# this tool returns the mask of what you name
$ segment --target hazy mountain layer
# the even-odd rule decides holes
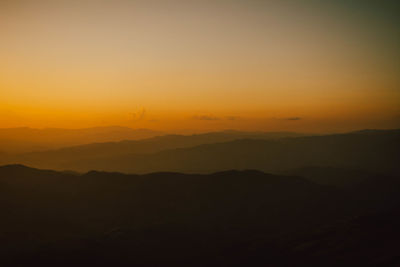
[[[0,128],[0,151],[11,153],[20,153],[52,149],[68,146],[92,143],[96,142],[117,141],[129,139],[140,139],[152,137],[163,134],[161,132],[145,129],[133,129],[125,127],[113,126],[108,127],[98,127],[79,129],[63,129],[55,128],[35,129],[26,127],[16,128]]]
[[[188,146],[199,142],[227,138],[216,135],[212,138],[208,136],[168,136],[134,142],[123,142],[115,144],[103,144],[72,148],[41,153],[27,154],[11,160],[15,163],[21,163],[37,167],[63,170],[88,171],[92,169],[110,171],[119,171],[133,173],[145,173],[157,171],[196,172],[205,173],[233,169],[256,169],[273,173],[310,166],[327,167],[362,170],[387,174],[399,173],[400,168],[398,163],[400,159],[400,130],[388,130],[386,131],[365,131],[343,134],[275,139],[276,140],[243,139],[226,142],[207,144],[186,148],[169,149],[158,152],[154,151],[171,146]]]
[[[301,134],[286,132],[269,132],[271,133],[255,132],[223,131],[221,132],[215,132],[192,135],[168,135],[160,136],[139,140],[127,140],[116,142],[95,143],[84,145],[70,147],[54,150],[39,152],[27,153],[20,155],[3,155],[0,159],[2,158],[3,164],[8,163],[24,163],[41,167],[46,167],[57,168],[56,165],[62,162],[93,159],[105,157],[113,157],[135,153],[136,154],[147,154],[154,153],[169,149],[182,148],[214,143],[231,141],[244,138],[261,139],[276,139],[288,137],[301,136]],[[42,166],[41,162],[47,164]]]

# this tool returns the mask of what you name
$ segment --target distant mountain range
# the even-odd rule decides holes
[[[0,222],[0,266],[17,266],[34,263],[41,266],[233,266],[247,264],[254,266],[302,266],[359,266],[371,263],[381,266],[382,263],[399,263],[398,252],[395,247],[398,230],[400,195],[400,177],[389,178],[382,176],[364,180],[350,188],[337,188],[318,184],[302,177],[273,175],[253,170],[220,172],[206,175],[173,173],[155,173],[144,175],[130,175],[92,171],[81,175],[72,173],[33,169],[20,165],[0,166],[0,207],[2,215]]]
[[[81,143],[84,139],[87,144],[90,138],[93,139],[90,144],[72,146],[56,149],[32,152],[20,153],[0,153],[0,162],[7,163],[4,159],[8,156],[11,161],[22,163],[23,159],[44,158],[48,161],[53,161],[57,159],[63,161],[68,161],[70,157],[76,160],[81,158],[84,159],[94,157],[108,156],[109,157],[133,153],[153,153],[168,149],[180,148],[212,143],[230,141],[243,138],[262,139],[277,139],[287,137],[303,136],[302,134],[287,132],[243,132],[230,130],[200,134],[186,135],[163,135],[147,138],[139,138],[148,135],[155,135],[160,132],[154,132],[144,129],[138,130],[134,130],[127,128],[117,128],[110,127],[106,128],[101,128],[103,134],[98,137],[85,134],[75,136],[67,135],[63,135],[61,130],[48,133],[49,137],[48,142],[55,142],[63,137],[66,142],[79,142],[73,138],[78,138]],[[20,150],[26,150],[33,149],[30,145],[26,145],[26,141],[33,138],[27,134],[24,140],[23,134],[19,137],[22,141],[18,143]],[[100,137],[108,140],[107,135],[110,140],[117,139],[116,141],[110,142],[94,142]],[[132,136],[139,140],[127,140],[119,141],[124,136]],[[100,128],[86,129],[88,132],[101,130]],[[75,134],[79,134],[81,130],[76,130]],[[50,136],[54,133],[54,137]]]
[[[133,139],[142,139],[162,135],[162,132],[146,129],[132,129],[127,127],[113,126],[107,127],[98,127],[78,129],[69,129],[51,128],[37,129],[25,127],[15,128],[0,128],[0,151],[10,153],[22,153],[52,149],[75,145],[85,144],[98,142],[117,141]]]
[[[9,158],[3,157],[3,164],[10,163],[19,163],[36,167],[63,170],[71,170],[83,172],[91,170],[118,171],[133,173],[146,173],[158,171],[165,171],[199,173],[207,173],[232,169],[255,169],[275,173],[283,173],[287,171],[311,166],[350,169],[387,174],[399,173],[400,169],[400,130],[379,130],[375,131],[363,131],[341,134],[318,136],[306,136],[294,137],[278,138],[279,135],[260,134],[226,133],[212,133],[200,135],[184,136],[170,135],[135,141],[126,141],[115,143],[94,144],[41,152],[24,154]]]

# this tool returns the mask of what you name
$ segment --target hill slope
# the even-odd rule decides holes
[[[132,146],[138,149],[128,153],[118,153],[110,152],[109,156],[106,148],[100,151],[94,157],[91,149],[88,154],[79,149],[65,151],[59,155],[57,152],[41,153],[15,159],[15,162],[26,164],[37,167],[63,170],[67,169],[79,171],[87,171],[93,169],[108,171],[120,171],[134,173],[145,173],[157,171],[169,171],[203,173],[234,169],[256,169],[268,172],[277,172],[309,166],[345,168],[387,173],[399,173],[400,168],[398,164],[400,160],[400,131],[396,130],[389,131],[372,131],[343,134],[289,138],[274,140],[244,139],[227,142],[203,145],[186,148],[164,150],[159,152],[144,154],[136,151],[144,151],[150,148],[156,151],[159,142],[144,144],[150,141],[139,141]],[[128,144],[125,150],[120,147],[125,145],[122,142],[117,151],[131,151]],[[166,147],[169,141],[165,140],[162,147]]]
[[[129,175],[91,171],[83,175],[34,169],[20,165],[0,166],[0,206],[2,213],[0,224],[0,263],[4,266],[21,266],[17,264],[31,264],[63,266],[124,266],[128,265],[153,266],[242,266],[256,261],[264,265],[283,266],[288,262],[293,265],[297,259],[308,263],[314,252],[306,247],[300,256],[295,248],[310,240],[321,239],[322,244],[338,238],[334,236],[315,237],[312,229],[364,214],[390,209],[399,205],[400,180],[379,178],[367,181],[350,191],[343,191],[311,182],[299,177],[270,175],[257,171],[228,171],[206,175],[171,173],[155,173],[144,175]],[[329,265],[343,266],[340,251],[329,249]],[[317,258],[320,263],[326,264],[326,258]],[[352,262],[358,262],[362,258],[351,258]],[[366,229],[361,237],[369,234]],[[355,239],[361,236],[354,232]],[[356,249],[350,244],[349,249]]]
[[[35,151],[39,151],[59,148],[67,146],[85,144],[97,142],[116,141],[131,139],[140,139],[152,137],[162,134],[161,132],[147,129],[132,129],[127,127],[113,126],[108,127],[97,127],[77,129],[69,129],[53,128],[37,129],[25,127],[15,128],[0,128],[0,147],[3,152],[12,153],[25,153]]]

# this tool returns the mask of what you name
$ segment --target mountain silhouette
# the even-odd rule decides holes
[[[399,174],[400,151],[396,148],[400,146],[400,130],[382,130],[320,136],[311,136],[275,139],[271,140],[253,139],[237,139],[232,141],[169,149],[168,146],[189,146],[205,140],[210,140],[208,136],[194,136],[189,137],[175,136],[168,136],[133,142],[123,142],[115,144],[107,144],[91,145],[82,147],[68,148],[60,150],[21,155],[7,162],[21,163],[36,167],[63,170],[71,170],[84,172],[93,169],[108,171],[118,171],[132,173],[145,173],[159,171],[202,173],[208,173],[232,169],[255,169],[275,173],[311,166],[351,169],[388,174]],[[213,140],[220,138],[216,136]]]
[[[400,222],[400,208],[397,207],[390,210],[383,212],[370,213],[353,218],[339,221],[319,227],[311,231],[306,232],[294,237],[290,237],[280,240],[278,247],[273,247],[273,253],[265,253],[265,251],[271,250],[271,242],[257,240],[247,245],[252,248],[251,253],[244,253],[244,257],[243,261],[250,265],[259,266],[260,262],[268,261],[273,263],[273,266],[398,266],[400,263],[400,259],[398,255],[398,241],[400,237],[400,230],[398,226]]]
[[[3,152],[12,153],[23,153],[53,149],[69,146],[85,144],[97,142],[116,141],[131,139],[140,139],[154,137],[162,134],[163,132],[146,129],[132,129],[127,127],[115,126],[109,126],[107,127],[97,127],[77,129],[46,128],[42,129],[37,129],[25,127],[13,128],[0,128],[0,147]]]
[[[400,205],[399,179],[388,179],[381,177],[368,181],[350,190],[345,190],[317,184],[301,177],[272,175],[253,170],[227,171],[210,174],[154,173],[143,175],[131,175],[93,171],[81,175],[67,172],[34,169],[20,165],[0,166],[0,206],[2,213],[0,236],[1,241],[0,258],[2,266],[19,266],[25,264],[64,266],[124,266],[128,265],[149,266],[240,266],[247,263],[280,266],[288,260],[293,265],[296,259],[306,262],[312,258],[312,250],[305,245],[307,238],[327,243],[330,239],[335,240],[335,236],[315,237],[315,229],[345,221],[352,223],[353,218],[373,213],[388,212]],[[329,249],[329,258],[318,257],[319,263],[342,264],[340,251]],[[295,243],[307,251],[299,256]],[[356,249],[351,244],[347,244],[352,249]],[[389,192],[391,197],[384,198]],[[355,239],[360,237],[354,232]],[[354,257],[355,262],[362,260]],[[379,239],[385,241],[385,236]]]
[[[329,185],[342,188],[351,188],[359,185],[368,179],[383,175],[377,173],[364,170],[344,168],[332,167],[310,166],[289,170],[283,173],[287,175],[291,175],[304,177],[316,183],[325,185]]]
[[[231,141],[244,138],[259,139],[277,139],[287,137],[301,136],[301,134],[286,132],[243,132],[231,130],[190,135],[172,135],[172,134],[137,140],[126,140],[115,142],[94,143],[46,151],[26,153],[21,155],[14,155],[0,154],[0,162],[4,164],[17,162],[47,168],[45,167],[58,168],[51,165],[36,165],[42,162],[50,163],[55,162],[66,162],[72,160],[85,160],[89,158],[110,157],[123,155],[133,153],[142,153],[146,154],[159,152],[163,150],[179,148],[192,147],[197,145]]]

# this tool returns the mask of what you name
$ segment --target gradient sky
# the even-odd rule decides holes
[[[227,129],[252,130],[288,130],[309,132],[344,131],[365,128],[400,128],[400,7],[398,1],[336,0],[329,1],[283,0],[262,1],[258,0],[198,0],[88,1],[0,0],[0,127],[55,127],[74,128],[107,125],[117,125],[164,130],[192,129],[198,131]]]

